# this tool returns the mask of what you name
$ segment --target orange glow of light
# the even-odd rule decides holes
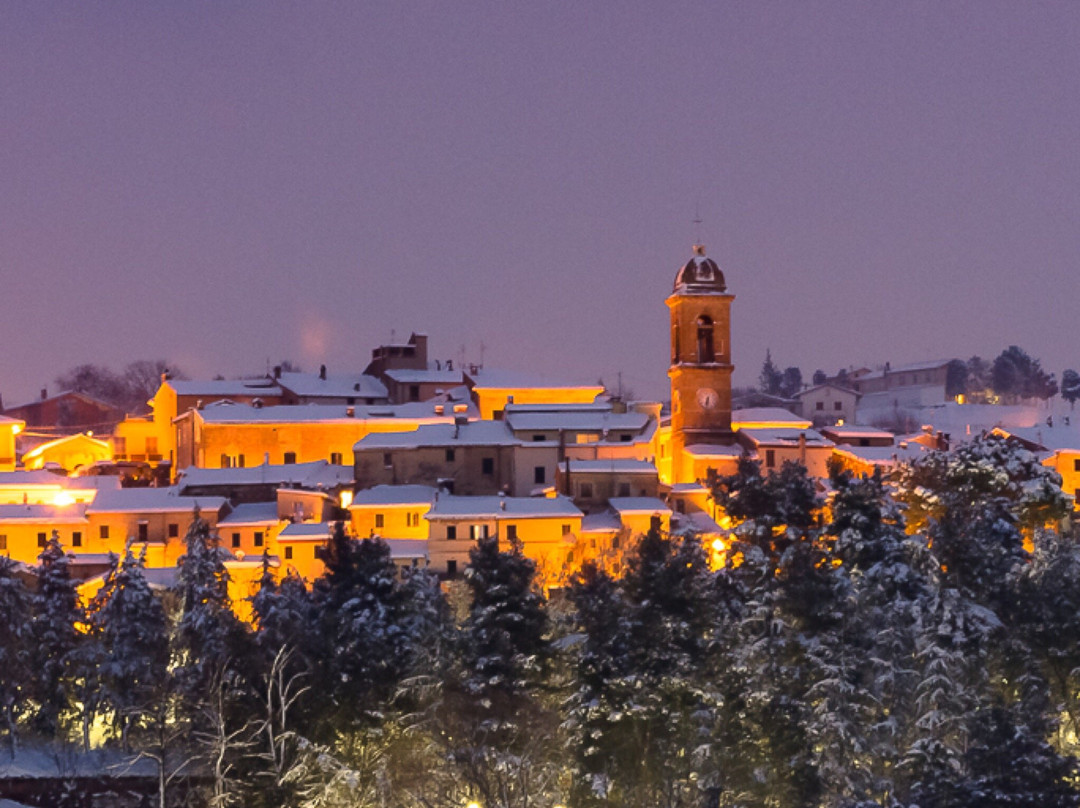
[[[22,425],[17,423],[12,426],[11,430],[13,435],[17,435],[21,433],[22,429]]]
[[[76,500],[68,491],[61,491],[53,496],[53,503],[55,506],[62,507],[74,504]]]

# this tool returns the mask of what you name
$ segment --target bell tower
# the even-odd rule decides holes
[[[695,444],[733,444],[734,437],[731,427],[731,381],[730,308],[735,295],[728,294],[724,276],[716,262],[705,256],[705,247],[695,244],[693,256],[677,274],[672,294],[665,300],[670,312],[671,334],[671,362],[668,373],[671,387],[671,443],[674,478],[676,482],[693,482],[689,464],[684,462],[684,447]]]

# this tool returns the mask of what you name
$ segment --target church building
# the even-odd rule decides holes
[[[677,273],[672,294],[665,299],[670,312],[671,363],[668,372],[671,390],[670,442],[671,483],[694,483],[696,475],[687,449],[699,446],[733,447],[736,442],[731,423],[732,404],[731,383],[732,376],[730,310],[735,295],[728,293],[724,275],[715,261],[707,257],[703,246],[695,244],[693,256]]]

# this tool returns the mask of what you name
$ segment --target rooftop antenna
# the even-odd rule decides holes
[[[484,356],[487,345],[481,339],[479,346],[479,351],[480,357],[479,366],[482,368],[484,364]]]
[[[396,333],[395,329],[391,328],[390,335],[390,344],[392,345],[396,344]]]

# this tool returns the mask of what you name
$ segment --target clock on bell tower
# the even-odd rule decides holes
[[[694,245],[694,255],[677,274],[672,294],[665,300],[670,311],[671,333],[671,362],[668,373],[671,386],[671,423],[673,471],[676,482],[690,482],[690,464],[682,462],[685,446],[696,444],[731,444],[735,441],[731,428],[731,376],[733,369],[730,351],[730,308],[734,295],[728,293],[724,277],[716,262],[706,256],[704,246]]]

